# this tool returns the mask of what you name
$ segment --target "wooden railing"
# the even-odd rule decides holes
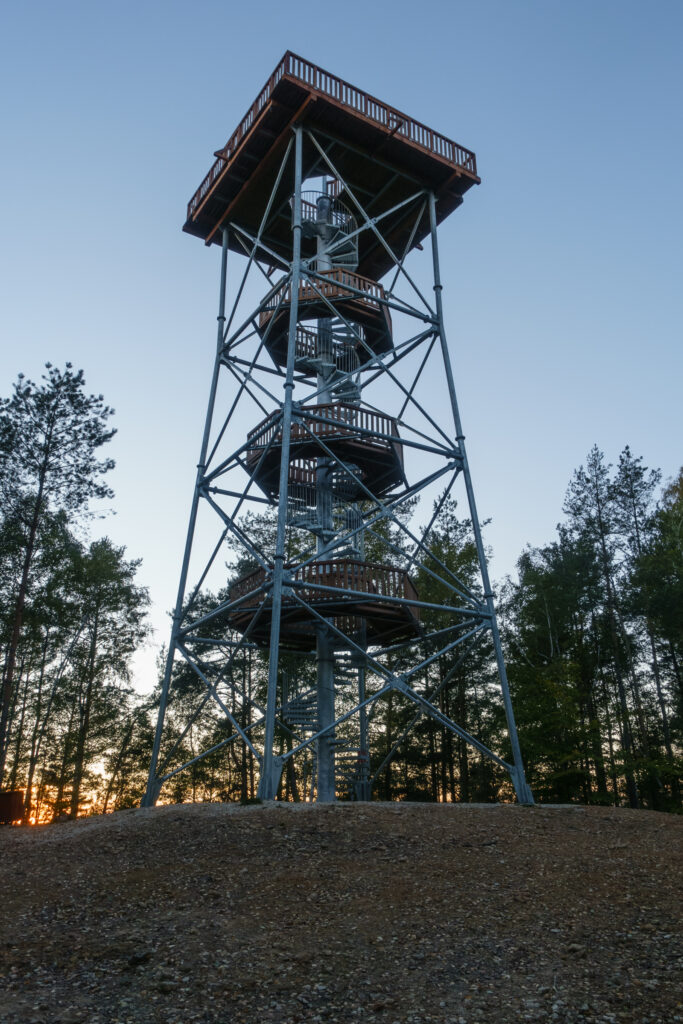
[[[384,287],[373,280],[341,267],[334,267],[312,280],[301,279],[299,285],[299,302],[320,300],[321,296],[333,303],[343,298],[353,299],[377,311],[383,308],[389,329],[391,328],[391,319],[388,307],[381,305],[385,299]],[[280,310],[291,302],[292,293],[291,280],[276,289],[267,299],[267,305],[259,315],[259,326],[264,329],[280,304]]]
[[[361,595],[417,600],[417,592],[406,571],[393,566],[350,560],[330,560],[313,562],[292,572],[292,579],[305,585],[296,591],[307,601],[312,604],[328,601],[339,602],[340,598],[333,593],[318,590],[316,585],[337,589],[352,591]],[[258,589],[265,582],[265,571],[260,567],[234,583],[230,588],[230,600],[234,601]],[[419,618],[418,608],[406,606],[415,618]],[[254,603],[258,600],[255,593]]]
[[[342,182],[338,179],[327,179],[327,193],[333,198],[338,198],[343,191],[343,187]]]
[[[314,507],[317,502],[317,489],[320,470],[316,458],[305,459],[297,458],[289,464],[288,486],[293,498],[301,500],[302,496],[310,499],[310,506]],[[337,481],[351,481],[349,474],[338,466],[334,466],[331,471],[332,475],[332,489],[334,494],[339,485]],[[354,467],[354,471],[358,471],[358,467]]]
[[[286,54],[268,80],[266,84],[235,131],[221,151],[216,154],[217,158],[207,175],[188,204],[188,220],[192,216],[195,210],[206,196],[230,160],[245,137],[251,129],[258,116],[269,101],[275,87],[286,72],[288,54]]]
[[[360,362],[357,354],[355,339],[333,337],[331,343],[331,356],[338,370],[344,373],[351,373],[358,369]],[[295,359],[312,361],[320,356],[320,344],[317,332],[299,325],[296,330],[295,339]],[[355,331],[363,340],[365,335],[363,328],[356,324]]]
[[[445,159],[457,166],[476,174],[476,159],[474,154],[433,130],[315,65],[288,51],[283,60],[286,64],[286,75],[304,83],[314,90],[341,103],[373,122],[389,129],[395,134],[405,138],[429,152]]]
[[[290,463],[289,469],[288,484],[296,486],[309,488],[315,491],[319,471],[316,459],[297,459]]]
[[[387,435],[393,438],[398,438],[398,427],[395,419],[371,409],[339,402],[306,407],[302,407],[301,413],[324,417],[324,421],[307,417],[305,422],[309,430],[317,437],[334,436],[357,436],[360,444],[389,446],[393,444],[399,458],[403,463],[403,449],[400,441],[386,441],[383,437],[370,435]],[[272,425],[265,430],[267,419],[249,433],[247,438],[248,442],[254,437],[259,437],[247,451],[247,463],[257,462],[262,451],[274,438],[276,443],[281,439],[276,435],[281,435],[281,417],[274,413]],[[308,435],[304,425],[295,421],[291,427],[291,437],[293,441],[305,439]],[[369,432],[359,435],[358,430]]]
[[[216,161],[188,204],[188,219],[190,219],[199,205],[211,189],[269,101],[275,87],[284,76],[303,83],[313,91],[336,101],[375,123],[406,139],[426,152],[435,155],[476,176],[476,157],[473,153],[449,139],[313,64],[288,51],[284,56],[240,124],[218,155]]]
[[[327,215],[331,226],[348,234],[356,230],[357,226],[357,221],[350,211],[330,193],[324,193],[319,190],[304,190],[301,195],[302,221],[318,222],[318,200],[323,197],[329,200]],[[290,200],[292,207],[292,218],[293,220],[293,199]]]
[[[295,358],[312,359],[316,358],[318,350],[318,333],[301,326],[297,326],[295,340]]]

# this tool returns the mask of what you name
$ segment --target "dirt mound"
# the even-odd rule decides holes
[[[253,806],[189,805],[130,811],[53,826],[0,830],[4,896],[0,941],[0,1021],[4,1024],[96,1024],[222,1022],[432,1022],[500,1024],[516,1021],[666,1024],[683,1019],[680,964],[680,874],[683,819],[622,809],[400,804],[286,805]]]

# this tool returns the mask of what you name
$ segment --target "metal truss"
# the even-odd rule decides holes
[[[296,124],[255,232],[229,220],[223,226],[216,352],[162,688],[145,804],[154,805],[164,784],[180,772],[233,743],[245,745],[260,769],[259,797],[274,800],[287,763],[308,755],[318,775],[313,788],[318,800],[334,800],[340,789],[340,764],[356,798],[369,800],[373,785],[421,719],[430,718],[509,774],[519,803],[534,803],[523,767],[444,326],[435,196],[423,189],[384,209],[381,196],[357,195],[332,160],[334,140]],[[494,660],[512,754],[510,763],[444,713],[435,703],[473,652],[487,646]],[[479,572],[475,582],[460,579],[431,544],[440,515],[459,483],[463,484]],[[370,721],[383,699],[392,694],[415,713],[384,759],[373,767],[367,752]],[[349,269],[357,239],[370,232],[392,261],[391,282],[384,288]],[[432,295],[429,299],[408,264],[419,227],[429,215]],[[184,741],[207,716],[227,732],[201,752],[182,758]],[[287,261],[264,242],[271,221],[291,213],[291,258]],[[267,679],[264,702],[246,690],[245,660],[256,659]],[[399,217],[412,219],[403,252],[394,252],[383,231]],[[323,181],[315,218],[302,200],[305,162],[308,178]],[[228,252],[238,246],[245,256],[242,271],[230,283],[231,305],[228,313]],[[421,599],[411,580],[416,576],[439,587],[439,600]],[[332,219],[328,178],[346,205]],[[316,233],[316,254],[303,255],[302,239]],[[179,719],[177,693],[192,694]],[[282,187],[291,181],[291,202],[282,206]],[[436,682],[430,669],[449,666]],[[271,531],[263,528],[263,514],[270,515]]]

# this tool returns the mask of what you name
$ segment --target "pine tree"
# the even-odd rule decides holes
[[[98,451],[115,433],[106,425],[113,411],[105,405],[102,396],[86,395],[83,371],[74,372],[67,362],[64,372],[46,363],[47,372],[38,386],[20,374],[11,397],[0,401],[0,512],[3,522],[12,522],[19,549],[12,606],[7,618],[7,642],[0,707],[0,785],[4,774],[7,752],[7,731],[10,712],[15,695],[15,674],[18,650],[24,625],[26,603],[32,587],[40,526],[48,514],[64,511],[71,521],[87,514],[91,500],[112,497],[112,491],[101,479],[115,465],[111,459],[97,460]]]
[[[605,463],[604,455],[595,445],[587,457],[586,466],[578,469],[570,482],[565,501],[564,511],[569,516],[571,528],[576,536],[582,536],[593,545],[604,588],[604,602],[612,660],[612,667],[618,691],[621,720],[621,744],[624,756],[624,769],[629,805],[634,808],[640,806],[634,768],[635,752],[630,710],[627,703],[625,651],[620,628],[616,578],[617,569],[616,554],[616,511],[613,499],[613,488],[609,474],[610,466]]]
[[[93,753],[87,750],[94,732],[100,741],[107,740],[112,713],[116,716],[119,699],[119,687],[128,677],[130,658],[146,636],[145,614],[149,599],[146,590],[136,585],[135,576],[140,562],[127,562],[124,558],[125,549],[114,546],[108,538],[93,543],[78,558],[74,567],[74,588],[84,625],[72,656],[73,698],[76,706],[70,813],[73,818],[78,815],[86,766]]]

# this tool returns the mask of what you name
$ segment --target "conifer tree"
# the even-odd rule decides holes
[[[20,374],[10,398],[0,400],[0,512],[3,522],[12,522],[18,547],[17,578],[13,581],[11,606],[6,619],[7,644],[0,701],[0,785],[4,774],[7,754],[7,727],[15,690],[16,661],[24,623],[27,602],[31,589],[40,528],[47,514],[64,511],[72,522],[87,514],[91,500],[110,498],[113,493],[101,478],[114,466],[113,460],[105,458],[98,461],[99,450],[116,432],[107,426],[113,410],[104,404],[103,395],[87,395],[83,371],[74,371],[68,362],[63,371],[49,364],[40,384],[35,384]]]

